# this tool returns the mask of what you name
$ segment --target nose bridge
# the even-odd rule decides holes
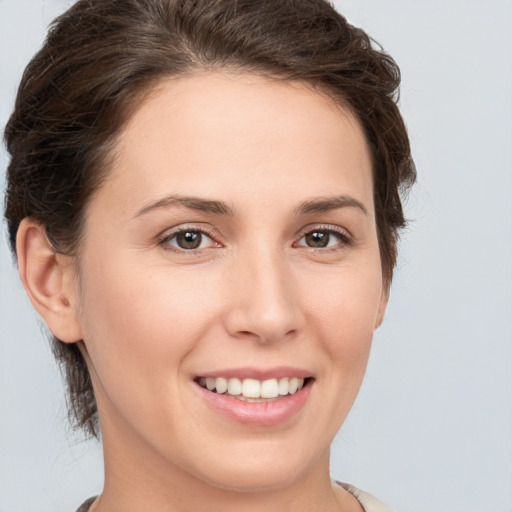
[[[240,253],[237,261],[234,279],[236,289],[230,308],[228,326],[229,331],[236,336],[251,336],[265,342],[277,341],[298,330],[300,326],[301,315],[297,296],[294,292],[294,281],[289,264],[282,250],[271,244],[258,243]]]

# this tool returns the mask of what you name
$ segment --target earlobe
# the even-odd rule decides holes
[[[384,286],[381,295],[380,303],[379,304],[375,326],[375,330],[380,327],[383,321],[388,301],[389,297],[389,286]]]
[[[46,323],[51,332],[59,339],[65,342],[76,342],[82,338],[80,326],[77,318],[75,297],[76,293],[72,258],[56,253],[48,240],[45,229],[42,225],[29,218],[24,218],[20,224],[17,235],[17,251],[19,275],[31,303]]]

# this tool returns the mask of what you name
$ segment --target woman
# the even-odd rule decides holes
[[[66,373],[70,405],[78,426],[97,437],[101,429],[105,461],[105,485],[101,495],[86,502],[80,509],[97,512],[120,510],[264,510],[381,511],[387,509],[370,496],[350,486],[331,482],[329,471],[329,447],[355,399],[363,377],[373,332],[383,320],[396,254],[397,233],[404,223],[399,192],[415,180],[405,127],[395,103],[400,73],[391,58],[371,45],[370,39],[322,0],[258,1],[80,0],[54,23],[45,45],[27,67],[5,135],[10,157],[6,210],[10,237],[26,292],[53,335],[53,348]]]

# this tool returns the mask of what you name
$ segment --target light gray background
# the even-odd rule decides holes
[[[351,22],[366,29],[400,64],[403,74],[401,106],[408,125],[420,181],[407,203],[407,213],[414,221],[403,238],[399,266],[385,323],[376,336],[365,384],[350,416],[338,436],[333,449],[332,476],[371,491],[397,512],[512,512],[512,0],[340,0],[335,3]],[[4,236],[0,244],[0,512],[71,512],[85,498],[101,490],[102,474],[101,452],[96,443],[81,443],[67,429],[61,379],[17,278]],[[0,0],[0,125],[4,125],[11,110],[16,86],[26,63],[42,42],[46,25],[71,2],[62,0]],[[7,158],[4,150],[0,154],[0,173],[5,171]]]

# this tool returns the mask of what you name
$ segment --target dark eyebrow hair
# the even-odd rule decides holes
[[[190,209],[214,214],[230,216],[234,216],[234,209],[224,202],[216,200],[212,200],[201,198],[176,195],[171,195],[151,203],[143,207],[135,214],[134,218],[141,216],[151,211],[159,209],[168,208],[172,206],[183,206]]]
[[[301,214],[321,213],[336,209],[348,207],[354,207],[362,211],[366,215],[368,215],[368,211],[364,205],[358,200],[352,197],[341,195],[343,196],[317,198],[301,203],[296,209],[296,213]]]
[[[174,206],[183,206],[190,209],[220,215],[231,216],[235,216],[235,210],[226,203],[218,200],[212,200],[190,196],[171,195],[149,204],[143,207],[135,214],[134,218],[138,217],[155,210],[168,208]],[[300,215],[325,212],[336,209],[348,207],[354,207],[360,209],[365,215],[369,215],[366,207],[358,200],[349,196],[337,196],[335,197],[327,197],[317,198],[301,203],[294,211],[294,213]]]

